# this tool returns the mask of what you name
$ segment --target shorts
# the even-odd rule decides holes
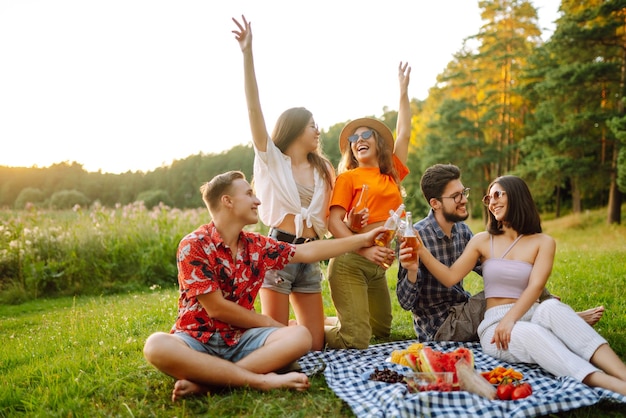
[[[199,341],[187,333],[178,331],[173,334],[181,339],[191,348],[196,351],[212,355],[232,362],[236,362],[262,347],[270,334],[279,328],[273,327],[262,327],[260,328],[252,328],[245,331],[242,335],[238,343],[232,346],[228,346],[224,341],[218,332],[214,333],[206,344]]]
[[[322,293],[321,282],[323,278],[319,263],[315,263],[290,263],[285,266],[283,270],[271,270],[266,272],[262,288],[272,290],[284,294],[289,294],[293,292],[302,293]]]

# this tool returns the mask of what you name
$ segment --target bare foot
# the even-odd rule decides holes
[[[305,391],[311,386],[307,375],[299,372],[290,372],[283,374],[272,373],[257,375],[259,379],[254,379],[248,384],[253,388],[264,391],[268,391],[274,389],[290,389],[298,391]],[[203,395],[209,393],[209,387],[195,383],[184,379],[176,380],[172,394],[172,401],[175,402],[183,398],[198,395]]]
[[[583,311],[576,313],[591,326],[593,326],[600,320],[603,315],[605,309],[604,306],[600,306]]]
[[[205,386],[197,384],[193,382],[184,379],[182,380],[176,380],[172,394],[172,401],[175,402],[179,399],[193,395],[202,395],[208,393],[209,389]]]
[[[290,373],[283,374],[269,373],[264,375],[261,384],[258,388],[262,390],[281,389],[292,389],[298,391],[305,391],[310,387],[310,383],[306,374],[298,372],[288,372]]]

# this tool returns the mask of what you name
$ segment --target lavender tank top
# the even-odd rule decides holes
[[[482,273],[484,282],[484,292],[486,298],[493,297],[513,298],[518,299],[528,284],[533,265],[524,261],[503,259],[523,235],[523,234],[516,238],[499,258],[494,257],[493,250],[493,234],[491,237],[491,257],[482,263],[483,269]]]

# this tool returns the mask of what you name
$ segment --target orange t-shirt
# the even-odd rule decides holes
[[[398,187],[392,176],[381,174],[379,168],[359,167],[342,173],[337,176],[329,207],[340,206],[348,212],[355,206],[360,195],[363,184],[368,184],[368,190],[366,202],[369,212],[368,224],[384,221],[389,217],[389,210],[396,210],[403,200]],[[393,160],[399,179],[403,180],[409,173],[409,169],[394,155]]]

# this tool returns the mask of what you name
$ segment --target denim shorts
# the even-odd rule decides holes
[[[185,332],[177,331],[174,335],[181,339],[191,348],[196,351],[208,354],[228,360],[235,363],[263,346],[270,334],[279,328],[273,327],[261,327],[259,328],[252,328],[245,331],[238,343],[232,346],[228,346],[224,341],[219,333],[214,333],[206,344],[199,341],[195,338]]]
[[[321,284],[323,277],[319,263],[288,263],[283,270],[271,270],[266,272],[262,288],[269,289],[285,294],[290,294],[291,292],[304,293],[321,293],[322,289]]]

